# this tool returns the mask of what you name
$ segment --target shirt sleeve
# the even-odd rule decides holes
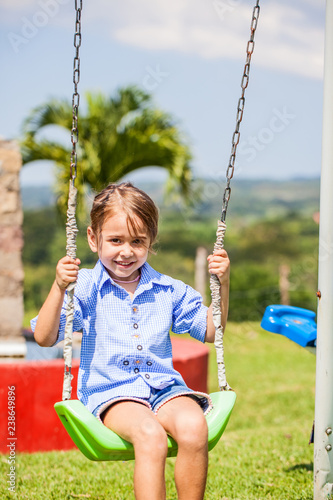
[[[79,300],[74,295],[74,312],[73,327],[73,331],[79,331],[83,329],[83,317],[81,304]],[[67,297],[67,293],[66,293],[62,307],[61,311],[59,328],[57,340],[53,345],[55,345],[64,340],[64,334],[66,322],[66,311]],[[34,333],[38,317],[38,315],[30,321],[31,328]]]
[[[173,323],[172,330],[175,334],[189,333],[190,336],[204,343],[207,327],[207,314],[208,308],[203,304],[201,295],[191,287],[181,282],[177,282],[177,287],[174,287]]]

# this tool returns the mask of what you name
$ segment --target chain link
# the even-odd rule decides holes
[[[75,215],[77,200],[77,189],[74,184],[77,173],[77,153],[76,148],[78,140],[78,113],[80,97],[78,91],[78,84],[80,80],[80,62],[79,51],[81,44],[81,22],[82,0],[75,0],[75,9],[76,15],[74,41],[75,53],[73,67],[73,76],[74,90],[72,98],[72,117],[71,140],[72,145],[70,169],[70,174],[67,215],[66,232],[66,254],[74,260],[76,257],[76,237],[78,230]],[[74,281],[67,289],[67,296],[66,319],[64,343],[64,360],[65,364],[64,375],[62,400],[69,400],[71,397],[72,388],[71,385],[73,377],[71,372],[72,366],[72,344],[73,328],[74,306],[74,289],[76,284]]]
[[[238,102],[236,120],[236,126],[232,138],[232,145],[230,158],[226,173],[226,185],[223,196],[221,221],[225,222],[228,205],[231,194],[231,190],[230,183],[234,173],[237,148],[240,140],[240,125],[243,118],[243,115],[245,103],[245,91],[249,82],[249,78],[251,59],[254,49],[255,41],[254,43],[254,38],[257,27],[260,11],[259,0],[257,0],[256,4],[253,10],[251,24],[251,34],[247,46],[246,53],[247,55],[242,78],[241,83],[241,87],[242,91],[241,96]]]
[[[72,145],[70,171],[70,177],[73,184],[77,175],[77,156],[76,147],[78,140],[78,113],[80,98],[78,91],[78,84],[80,80],[80,60],[79,51],[81,44],[81,22],[82,0],[75,0],[75,9],[76,15],[75,26],[74,43],[75,53],[73,65],[73,76],[74,90],[72,98],[72,118],[71,141]]]

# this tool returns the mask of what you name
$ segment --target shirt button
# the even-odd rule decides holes
[[[126,361],[123,361],[123,365],[129,365],[129,361],[128,360],[124,360]]]
[[[134,323],[133,326],[135,329],[138,329],[138,324],[136,323]]]
[[[138,373],[140,371],[139,368],[135,368],[134,371],[134,373]]]
[[[137,307],[133,307],[133,309],[132,309],[134,313],[137,313],[138,312],[138,308]]]
[[[142,345],[137,345],[137,349],[141,351],[143,349]]]
[[[147,379],[151,378],[150,377],[150,376],[147,372],[145,375],[146,380]]]
[[[149,366],[152,366],[152,362],[151,361],[147,361],[147,363],[145,363]]]

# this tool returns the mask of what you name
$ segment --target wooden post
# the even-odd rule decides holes
[[[279,267],[279,285],[280,297],[280,301],[282,305],[290,305],[289,292],[290,285],[289,280],[290,269],[289,265],[285,264],[281,264]]]

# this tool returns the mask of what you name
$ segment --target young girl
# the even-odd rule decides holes
[[[204,307],[200,294],[180,281],[155,271],[146,261],[157,235],[158,211],[150,196],[128,183],[117,184],[111,184],[95,197],[91,213],[91,224],[86,232],[91,251],[98,253],[99,259],[94,269],[79,269],[80,260],[64,257],[57,264],[55,281],[38,317],[32,321],[36,342],[42,346],[51,346],[63,339],[66,316],[66,287],[77,279],[75,291],[75,310],[73,330],[83,332],[78,387],[78,397],[88,409],[108,427],[133,444],[135,453],[134,488],[136,500],[162,500],[166,498],[164,472],[167,453],[167,434],[171,435],[179,445],[175,468],[175,480],[179,500],[195,500],[204,498],[208,461],[207,441],[208,431],[204,414],[212,408],[209,395],[192,391],[186,385],[180,374],[173,369],[170,329],[177,334],[189,332],[192,337],[202,342],[213,342],[215,335],[211,308]],[[229,260],[225,249],[208,256],[209,272],[217,275],[221,285],[223,328],[227,321],[229,282]]]

